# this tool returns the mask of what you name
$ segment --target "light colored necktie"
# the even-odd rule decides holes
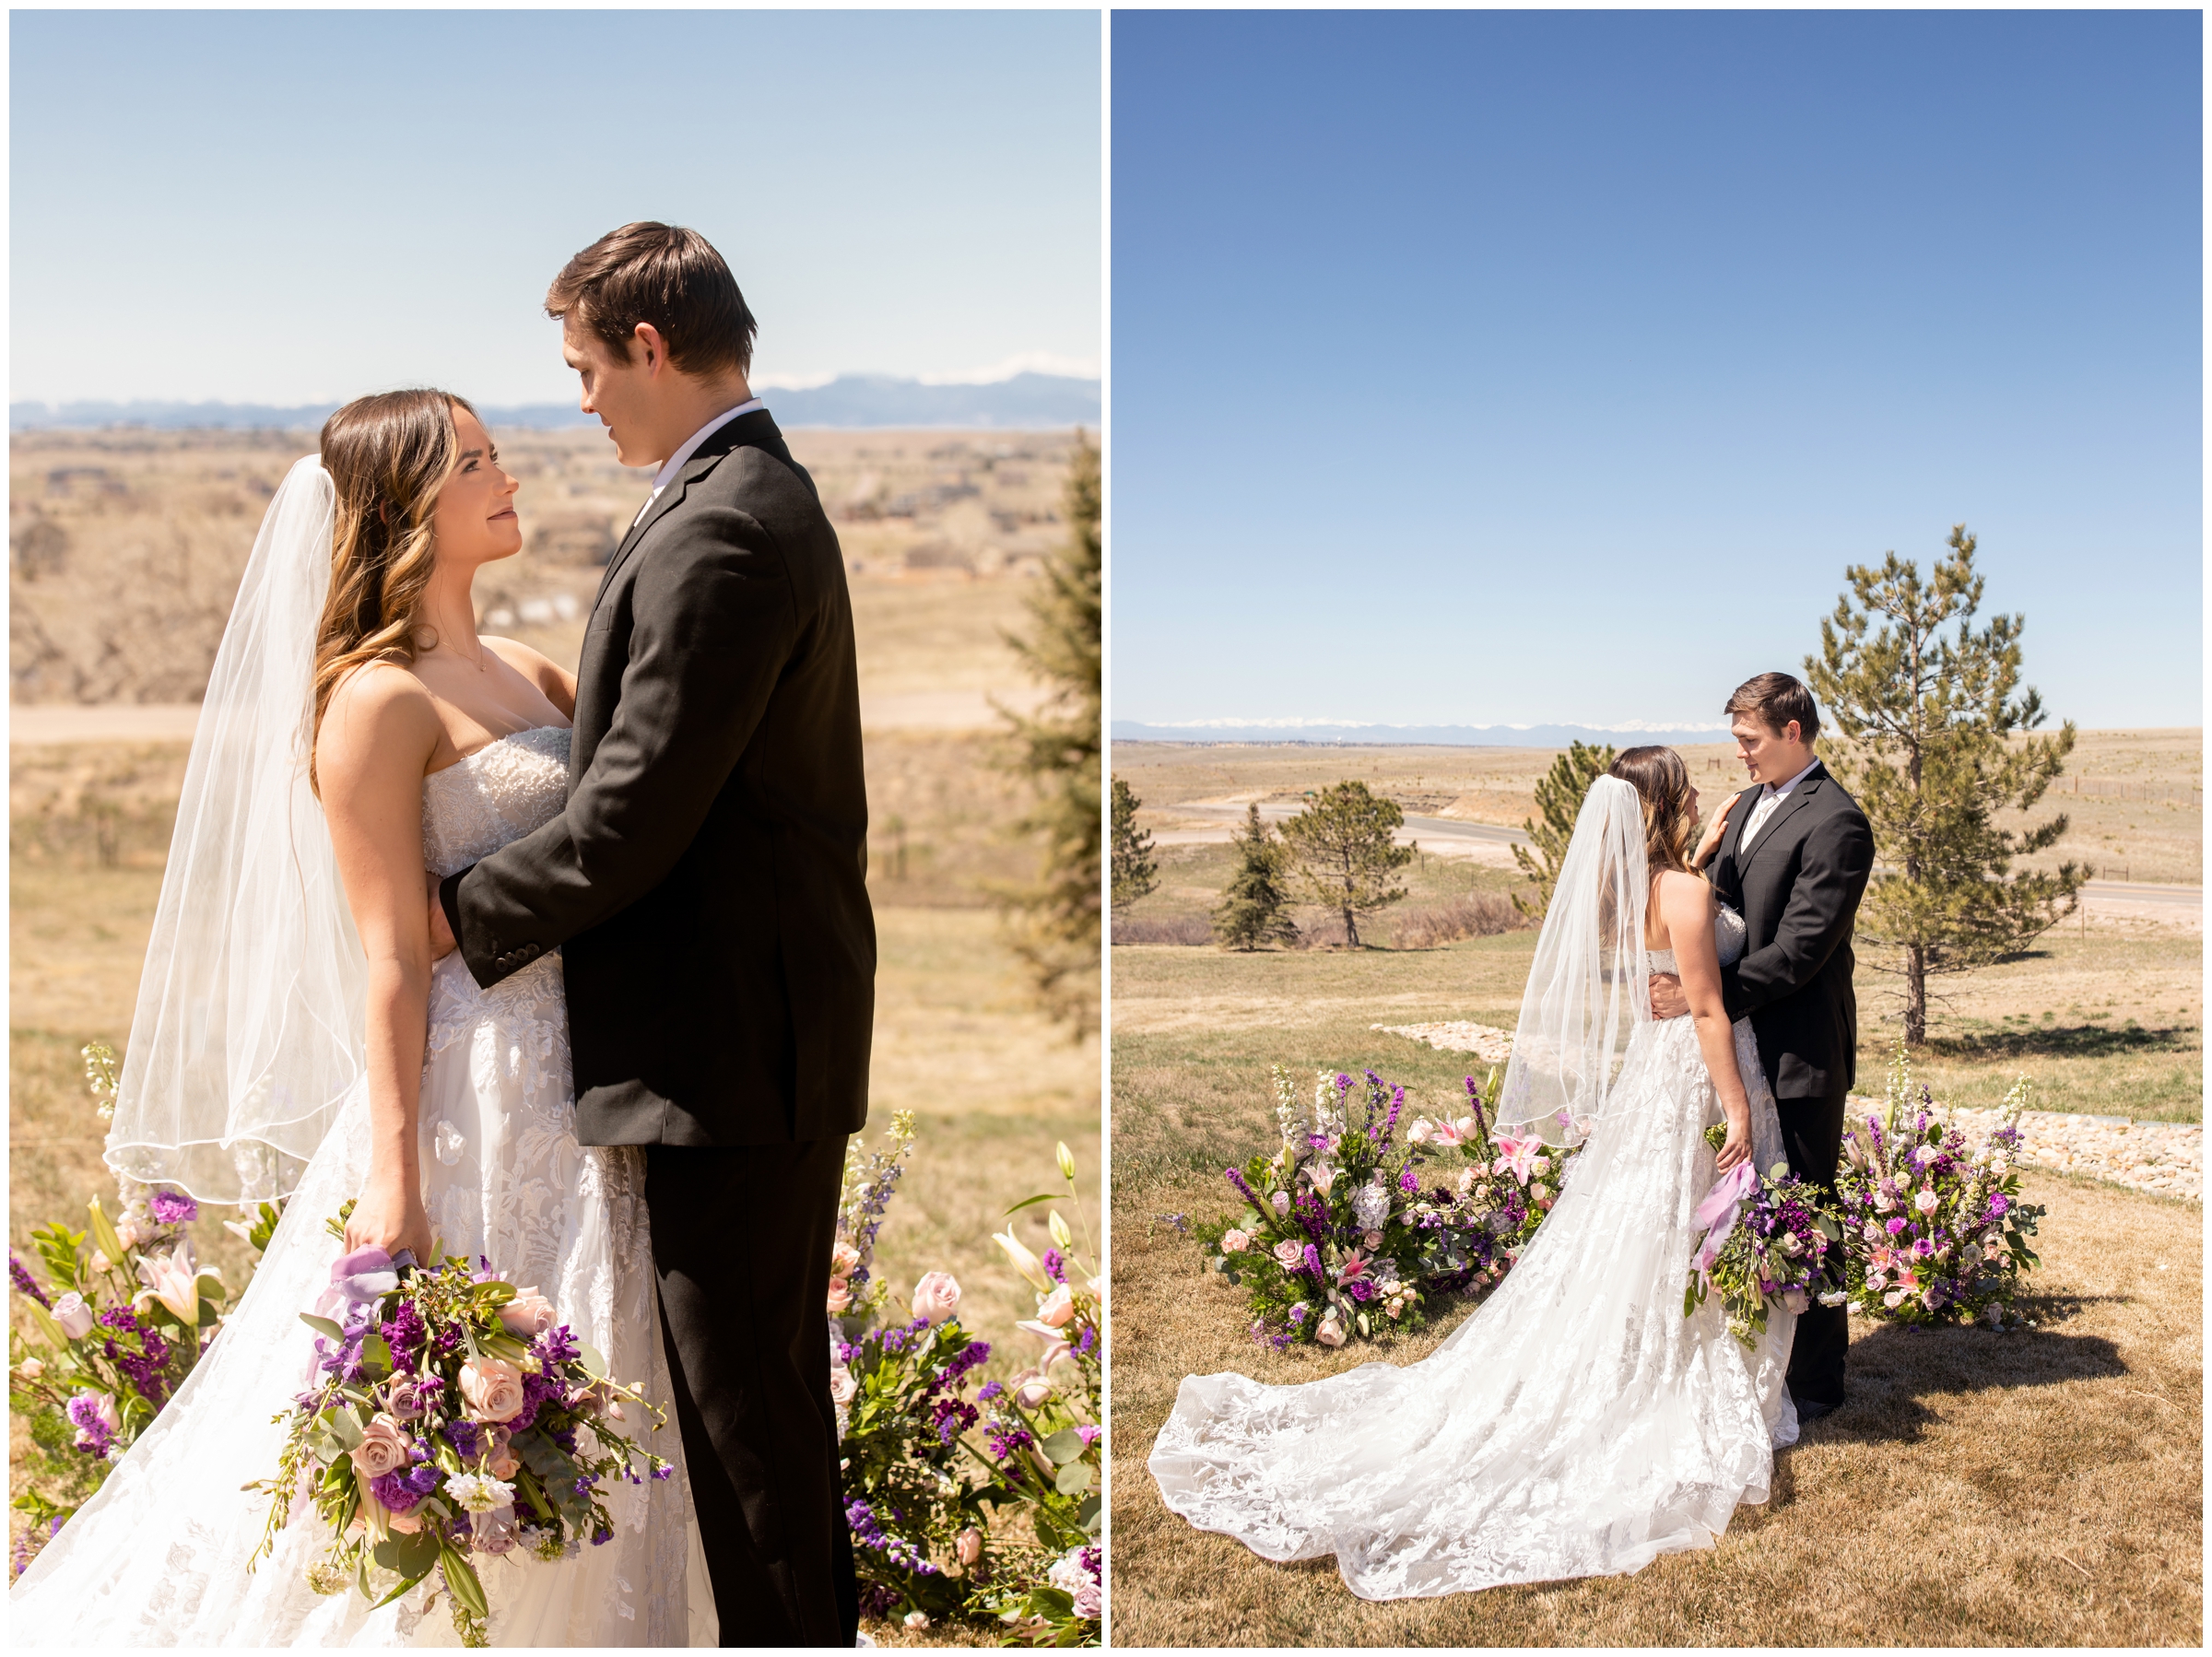
[[[1762,793],[1747,825],[1738,848],[1748,846],[1772,813],[1782,797],[1769,786]]]

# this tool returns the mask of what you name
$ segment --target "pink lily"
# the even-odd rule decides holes
[[[1545,1147],[1539,1138],[1516,1139],[1501,1137],[1498,1142],[1501,1152],[1492,1170],[1496,1174],[1512,1173],[1517,1181],[1525,1185],[1533,1176],[1533,1162]]]

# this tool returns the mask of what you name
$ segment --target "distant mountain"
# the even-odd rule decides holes
[[[782,427],[997,429],[1033,429],[1100,425],[1102,407],[1100,381],[1023,372],[1005,381],[982,383],[935,384],[882,375],[842,375],[816,388],[763,390],[762,396]],[[126,425],[160,429],[195,429],[312,430],[319,428],[338,405],[275,405],[252,404],[131,401],[59,403],[19,402],[9,405],[10,431],[96,429]],[[595,418],[569,404],[482,407],[488,426],[551,429],[596,424]]]
[[[1727,726],[1634,729],[1602,729],[1575,725],[1507,726],[1284,723],[1269,724],[1202,723],[1173,725],[1113,721],[1110,729],[1113,740],[1193,743],[1281,744],[1295,743],[1321,746],[1412,745],[1563,748],[1574,740],[1625,748],[1639,746],[1682,746],[1728,741]]]

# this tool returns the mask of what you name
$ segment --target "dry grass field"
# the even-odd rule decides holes
[[[1743,1510],[1714,1551],[1664,1558],[1636,1576],[1378,1606],[1355,1601],[1327,1561],[1277,1568],[1166,1513],[1144,1464],[1182,1374],[1231,1369],[1283,1381],[1314,1378],[1372,1355],[1309,1349],[1270,1357],[1243,1337],[1239,1299],[1166,1216],[1212,1217],[1232,1205],[1220,1168],[1273,1142],[1266,1066],[1375,1068],[1425,1102],[1455,1093],[1467,1064],[1369,1027],[1464,1017],[1511,1025],[1534,939],[1524,931],[1424,951],[1224,953],[1161,946],[1114,949],[1113,1640],[1122,1645],[2196,1644],[2201,1636],[2202,1209],[2048,1174],[2031,1177],[2030,1197],[2050,1205],[2031,1312],[2041,1327],[2015,1335],[1858,1328],[1851,1357],[1852,1403],[1784,1455],[1771,1507]],[[2043,983],[2073,997],[2021,1026],[1993,1019],[1983,1042],[1923,1064],[1941,1096],[1989,1103],[2018,1068],[2039,1077],[2041,1106],[2197,1118],[2199,940],[2167,932],[2154,944],[2092,928],[2087,941],[2054,948]],[[2124,976],[2171,1021],[2165,1050],[2088,1050],[2127,1039],[2093,991]],[[1457,1325],[1458,1311],[1384,1353],[1392,1362],[1418,1359]],[[1879,1087],[1878,1056],[1866,1054],[1862,1084]]]
[[[1408,814],[1450,817],[1517,828],[1536,815],[1533,790],[1559,750],[1537,748],[1292,744],[1288,745],[1117,743],[1112,766],[1146,804],[1139,822],[1169,830],[1194,820],[1174,813],[1177,804],[1295,803],[1302,792],[1346,778],[1359,778],[1397,801]],[[2065,775],[2023,821],[2042,821],[2064,810],[2074,827],[2061,846],[2023,864],[2029,868],[2068,859],[2091,864],[2104,879],[2195,884],[2203,879],[2203,733],[2191,729],[2081,732]],[[1709,812],[1744,781],[1731,744],[1681,746]]]
[[[900,1107],[916,1111],[920,1142],[878,1245],[886,1273],[902,1295],[924,1271],[947,1269],[963,1284],[970,1323],[998,1346],[991,1367],[1008,1371],[1030,1360],[1035,1342],[1012,1327],[1034,1301],[989,1240],[1010,1203],[1056,1183],[1055,1142],[1073,1149],[1094,1231],[1102,1167],[1097,1040],[1074,1043],[1036,1012],[992,907],[991,886],[1030,876],[1035,852],[1006,837],[1026,793],[994,764],[1001,750],[986,698],[1020,701],[1028,687],[1002,630],[1020,627],[1036,558],[1065,534],[1057,515],[1070,442],[1065,435],[796,432],[792,440],[830,503],[851,562],[864,702],[920,714],[866,733],[872,830],[870,879],[881,951],[870,1112],[877,1134]],[[15,438],[12,456],[15,700],[185,701],[198,695],[263,504],[283,470],[312,441],[182,433]],[[187,749],[178,742],[117,742],[11,748],[9,1240],[20,1251],[29,1228],[113,1191],[78,1051],[94,1038],[124,1046]],[[525,554],[478,592],[486,620],[572,664],[602,552],[642,495],[639,478],[614,466],[603,436],[514,433],[504,447],[524,479]],[[210,1210],[194,1240],[236,1280],[244,1252]],[[1035,1248],[1046,1242],[1040,1208],[1014,1222]],[[931,1643],[961,1643],[973,1635],[933,1629]]]

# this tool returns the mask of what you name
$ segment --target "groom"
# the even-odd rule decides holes
[[[724,1645],[853,1645],[859,1614],[829,1376],[826,1305],[845,1141],[865,1119],[876,948],[865,877],[866,817],[853,621],[840,546],[810,481],[747,382],[756,324],[724,261],[696,231],[638,222],[610,233],[572,258],[549,288],[545,309],[563,323],[563,353],[626,466],[655,466],[652,494],[611,558],[582,643],[565,812],[440,885],[432,948],[458,947],[477,982],[488,987],[551,948],[563,949],[581,1142],[644,1146],[653,1252],[688,1477]]]
[[[1725,1009],[1732,1019],[1748,1016],[1793,1173],[1833,1193],[1848,1092],[1855,1078],[1856,1016],[1851,941],[1857,909],[1870,875],[1875,852],[1868,820],[1813,753],[1818,728],[1814,698],[1802,683],[1787,674],[1767,672],[1746,682],[1724,707],[1753,787],[1733,798],[1720,847],[1708,871],[1718,897],[1746,918],[1748,934],[1742,960],[1722,972]],[[1848,1316],[1843,1307],[1815,1303],[1799,1316],[1786,1380],[1802,1421],[1818,1419],[1842,1404]],[[1652,981],[1652,1016],[1664,1020],[1689,1011],[1677,978],[1656,974]]]

